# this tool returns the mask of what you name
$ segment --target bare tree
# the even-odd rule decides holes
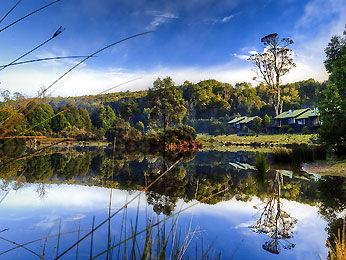
[[[295,67],[295,64],[293,60],[293,52],[288,46],[294,43],[290,38],[284,38],[280,39],[277,33],[273,33],[266,36],[261,39],[261,41],[265,47],[263,53],[256,53],[251,55],[248,60],[254,64],[256,68],[257,77],[254,77],[254,79],[259,79],[267,84],[271,90],[272,100],[276,116],[277,115],[282,112],[283,102],[281,98],[281,88],[280,90],[281,77],[288,73],[291,68]]]

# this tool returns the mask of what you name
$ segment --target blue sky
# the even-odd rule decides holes
[[[135,78],[139,79],[120,88],[117,90],[134,90],[148,88],[156,77],[171,76],[176,83],[181,83],[185,80],[196,82],[200,80],[210,78],[233,83],[241,81],[251,81],[253,75],[252,66],[245,59],[250,51],[261,51],[260,38],[269,33],[276,32],[285,37],[291,37],[295,42],[293,47],[297,66],[283,81],[293,81],[313,77],[319,80],[325,80],[327,75],[323,67],[323,50],[333,34],[342,34],[346,21],[346,3],[341,0],[283,0],[279,1],[269,0],[252,1],[248,0],[179,0],[175,1],[143,0],[62,0],[62,1],[0,33],[0,63],[5,64],[50,37],[60,25],[67,29],[58,37],[32,54],[27,58],[36,58],[66,55],[86,55],[125,36],[148,30],[155,30],[152,34],[128,41],[102,53],[87,62],[57,84],[52,95],[68,95],[95,94],[110,87]],[[32,65],[17,66],[0,72],[0,88],[23,92],[28,95],[34,95],[42,85],[47,86],[77,61],[48,62]],[[0,24],[0,29],[17,18],[49,2],[41,0],[23,0],[14,11]],[[14,0],[1,0],[0,17],[17,1]]]

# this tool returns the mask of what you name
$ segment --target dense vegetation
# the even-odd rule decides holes
[[[320,130],[320,136],[322,141],[334,148],[338,154],[346,154],[346,32],[345,30],[343,37],[335,36],[332,38],[325,51],[327,58],[325,62],[325,67],[330,74],[328,82],[322,92],[319,104],[321,114],[322,126]]]
[[[239,115],[258,115],[263,118],[263,127],[270,125],[270,117],[275,115],[272,105],[273,101],[270,89],[264,83],[254,87],[249,83],[241,83],[233,85],[212,80],[207,80],[194,84],[187,81],[177,87],[169,77],[164,79],[157,79],[148,91],[113,93],[104,95],[62,98],[27,99],[18,93],[11,94],[7,91],[2,91],[2,101],[0,105],[0,131],[12,135],[43,135],[55,137],[65,137],[100,140],[107,138],[106,131],[117,132],[120,128],[131,131],[134,137],[155,132],[159,130],[184,124],[194,127],[197,131],[212,134],[223,134],[230,133],[230,129],[227,123],[233,117]],[[317,94],[323,85],[311,79],[280,86],[284,109],[292,109],[304,107],[314,107],[318,98]]]

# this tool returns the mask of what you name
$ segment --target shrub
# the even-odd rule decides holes
[[[255,165],[256,169],[257,169],[259,174],[264,174],[268,172],[270,168],[270,166],[268,162],[264,153],[258,153],[256,156]]]
[[[105,134],[105,138],[108,140],[106,141],[113,142],[115,138],[116,142],[117,143],[122,143],[120,144],[127,143],[131,143],[136,142],[140,140],[142,136],[141,132],[136,129],[133,127],[127,122],[121,119],[117,119],[116,124],[115,122],[114,126],[107,130]]]
[[[296,131],[291,127],[290,126],[287,130],[288,135],[289,134],[292,134]]]
[[[305,125],[302,129],[302,133],[305,134],[309,134],[311,132],[309,128],[306,126]]]
[[[190,142],[195,140],[197,136],[197,134],[194,128],[190,126],[183,125],[175,128],[168,128],[162,132],[161,131],[160,138],[161,142],[168,143],[174,143],[179,141],[183,141]]]

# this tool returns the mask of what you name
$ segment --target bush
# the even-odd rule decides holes
[[[309,134],[311,132],[309,128],[306,126],[305,125],[302,129],[302,133],[305,134]]]
[[[134,127],[142,133],[144,133],[144,131],[145,127],[143,122],[142,121],[138,121],[135,125]]]
[[[117,119],[117,120],[113,127],[112,127],[106,131],[105,136],[108,142],[113,142],[115,139],[116,143],[119,143],[121,144],[126,143],[132,143],[136,142],[140,140],[142,136],[141,132],[136,129],[133,127],[127,122],[121,119]]]
[[[264,153],[258,153],[256,156],[255,165],[256,169],[257,169],[259,174],[264,174],[268,172],[270,170],[270,166],[268,162]]]
[[[160,138],[161,142],[168,143],[175,143],[179,141],[182,141],[191,142],[195,140],[197,136],[196,130],[192,127],[190,126],[185,125],[174,128],[168,128],[162,132],[161,131]]]
[[[287,129],[287,133],[290,134],[296,133],[295,132],[295,130],[291,127],[290,127]]]

